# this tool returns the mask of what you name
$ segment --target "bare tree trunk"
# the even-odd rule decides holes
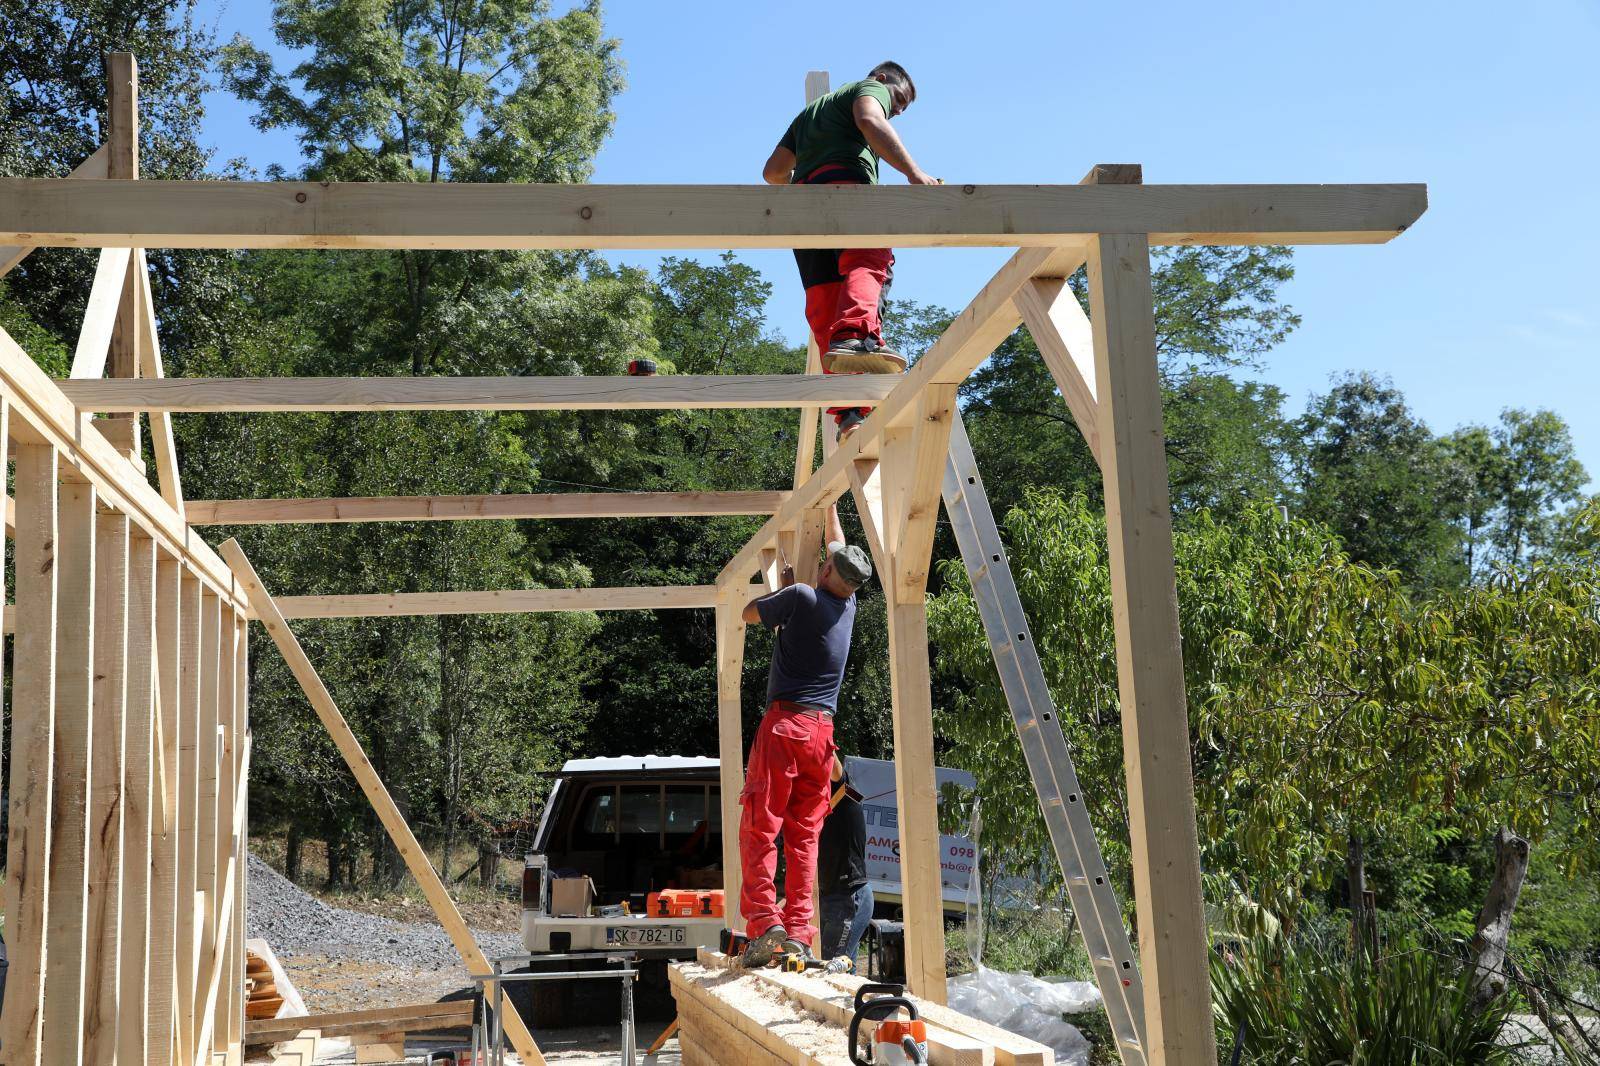
[[[498,848],[491,841],[479,843],[479,880],[481,888],[492,891],[497,887],[500,858]]]
[[[291,821],[287,831],[285,862],[285,876],[292,882],[298,883],[301,869],[302,833],[298,824]]]
[[[1530,844],[1503,825],[1495,836],[1495,868],[1484,903],[1476,920],[1476,933],[1470,945],[1476,970],[1474,982],[1476,997],[1481,1004],[1491,1001],[1505,992],[1508,981],[1506,957],[1512,918],[1527,871]]]
[[[339,886],[343,863],[344,851],[343,832],[336,830],[329,834],[327,841],[327,876],[324,888],[328,891],[335,889]]]
[[[1366,888],[1364,844],[1359,835],[1353,832],[1348,835],[1346,864],[1347,868],[1348,898],[1351,915],[1352,943],[1354,949],[1365,954],[1370,958],[1376,957],[1377,951],[1376,917],[1373,894]]]

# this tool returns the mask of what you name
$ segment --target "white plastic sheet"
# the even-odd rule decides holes
[[[1100,1009],[1100,994],[1094,983],[1036,977],[1032,974],[999,972],[980,965],[976,972],[951,978],[948,984],[950,1007],[1053,1048],[1060,1066],[1087,1066],[1090,1050],[1089,1041],[1062,1016]]]

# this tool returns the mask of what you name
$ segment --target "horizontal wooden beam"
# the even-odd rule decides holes
[[[481,614],[543,613],[550,612],[711,608],[716,606],[717,592],[716,586],[657,586],[645,587],[464,591],[359,595],[283,596],[274,599],[285,619]]]
[[[790,496],[787,491],[732,491],[728,492],[628,492],[273,499],[207,500],[186,502],[188,520],[194,525],[223,525],[424,521],[488,519],[580,519],[680,517],[773,514]]]
[[[595,185],[149,181],[118,183],[116,188],[64,179],[0,179],[0,243],[88,247],[593,249],[980,246],[1062,246],[1101,232],[1146,232],[1156,244],[1369,243],[1388,241],[1411,225],[1426,209],[1426,187],[1419,184],[1327,185],[956,185],[934,186]]]
[[[69,174],[68,178],[73,180],[92,179],[105,179],[108,175],[108,164],[109,154],[106,145],[102,144]],[[3,276],[35,250],[35,245],[8,245],[0,247],[0,276]]]
[[[881,375],[787,375],[560,376],[556,377],[195,378],[69,380],[56,382],[80,411],[111,413],[148,412],[222,412],[745,408],[868,406],[885,398],[898,379]]]

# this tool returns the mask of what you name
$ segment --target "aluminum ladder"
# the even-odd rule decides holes
[[[1083,800],[1081,787],[1053,704],[962,419],[957,411],[953,419],[942,496],[969,578],[1001,682],[1090,959],[1122,1061],[1128,1066],[1146,1066],[1142,980]]]

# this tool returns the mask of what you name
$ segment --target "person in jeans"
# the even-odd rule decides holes
[[[916,100],[915,85],[901,64],[886,61],[873,68],[865,79],[848,84],[809,103],[791,123],[764,166],[763,177],[768,184],[877,184],[880,158],[905,175],[910,184],[938,184],[916,164],[889,122]],[[794,252],[806,295],[806,316],[822,358],[823,373],[897,373],[905,370],[906,360],[883,344],[880,303],[889,289],[894,257],[891,249],[798,249]],[[833,408],[829,409],[841,438],[861,423],[870,408]]]
[[[741,801],[739,840],[742,874],[740,909],[749,942],[742,959],[747,966],[765,966],[779,950],[803,953],[817,931],[812,923],[818,837],[829,808],[829,786],[834,758],[833,719],[845,670],[856,610],[855,592],[872,574],[866,552],[844,543],[836,508],[830,508],[828,523],[828,558],[814,585],[794,584],[792,568],[785,567],[783,589],[747,604],[742,619],[775,630],[766,709],[750,751]],[[774,878],[777,858],[776,840],[781,832],[785,846],[784,906],[778,908]]]
[[[836,756],[834,761],[832,807],[821,832],[818,847],[818,889],[820,896],[822,957],[829,960],[844,957],[854,962],[861,939],[873,915],[874,896],[866,874],[865,861],[866,826],[863,808],[852,787],[843,764]]]

